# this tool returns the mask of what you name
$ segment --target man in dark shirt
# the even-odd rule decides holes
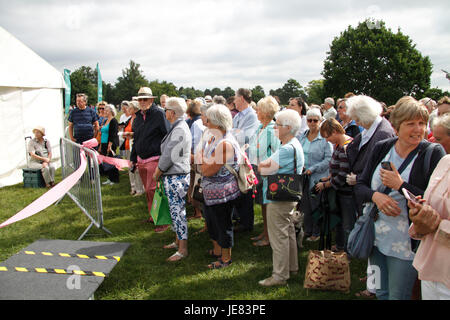
[[[98,116],[92,108],[87,108],[87,95],[82,93],[76,95],[76,100],[77,108],[73,109],[70,113],[68,119],[68,130],[71,140],[81,145],[83,142],[91,139],[97,135],[99,129]]]
[[[143,183],[146,192],[149,214],[150,212],[154,194],[156,187],[156,183],[153,179],[153,175],[158,163],[161,152],[160,148],[162,140],[168,131],[165,121],[166,121],[164,111],[155,104],[151,89],[147,87],[142,87],[139,91],[137,96],[139,104],[141,110],[136,113],[136,117],[132,124],[133,138],[134,139],[130,158],[133,168],[136,164],[139,170],[139,174]],[[164,231],[168,227],[162,226],[154,231]],[[147,221],[152,222],[151,216]]]

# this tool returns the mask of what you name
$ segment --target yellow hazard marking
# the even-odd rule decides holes
[[[92,272],[94,275],[102,277],[106,277],[104,273],[100,272]]]
[[[35,255],[36,253],[32,251],[25,251],[25,254],[31,255]]]
[[[16,269],[15,267],[16,271],[21,272],[28,272],[28,269],[21,267],[16,267]]]
[[[116,256],[114,256],[112,257],[118,261],[120,261],[120,257]]]
[[[79,275],[86,275],[86,273],[80,270],[73,270],[73,273]]]
[[[66,253],[59,253],[60,256],[65,257],[71,257],[71,255]]]
[[[84,255],[80,254],[77,254],[78,257],[84,259],[89,259],[89,256]]]
[[[107,260],[107,257],[103,256],[95,256],[95,258],[102,260]]]
[[[48,271],[44,268],[35,268],[36,272],[41,273],[48,273]]]
[[[54,269],[55,273],[62,274],[66,274],[67,273],[66,270],[62,269]]]
[[[8,269],[6,267],[0,266],[0,271],[8,271]]]
[[[43,255],[48,256],[53,256],[53,254],[49,252],[42,252]]]

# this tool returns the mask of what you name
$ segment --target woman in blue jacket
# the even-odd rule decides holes
[[[305,163],[305,172],[309,177],[309,185],[304,192],[301,204],[301,209],[304,214],[304,220],[305,234],[307,237],[306,241],[315,241],[319,240],[320,230],[318,225],[312,220],[312,213],[317,207],[319,203],[319,197],[311,197],[311,190],[320,179],[329,176],[329,162],[330,162],[333,149],[332,145],[321,136],[319,131],[320,125],[323,119],[320,110],[316,108],[313,108],[308,111],[306,115],[308,130],[298,138],[303,148]]]

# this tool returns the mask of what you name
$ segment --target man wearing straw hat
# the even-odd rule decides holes
[[[137,165],[141,179],[145,189],[149,214],[150,212],[154,194],[156,189],[156,181],[153,181],[153,176],[158,164],[159,158],[161,154],[161,144],[162,140],[168,131],[164,111],[154,103],[155,96],[153,96],[151,89],[147,87],[141,87],[138,92],[137,99],[140,107],[140,111],[136,112],[136,117],[133,122],[132,128],[134,141],[131,152],[130,160],[132,163],[132,168]],[[156,232],[161,232],[166,230],[169,226],[160,226],[155,229]],[[144,222],[152,222],[151,216]]]
[[[28,145],[27,150],[30,156],[29,168],[34,169],[41,169],[42,174],[47,188],[54,187],[55,167],[51,163],[52,153],[50,144],[48,140],[44,139],[45,133],[45,128],[41,126],[37,126],[33,129],[33,133],[35,136],[35,138],[29,141]]]

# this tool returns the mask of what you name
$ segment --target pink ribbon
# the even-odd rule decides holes
[[[74,172],[70,175],[41,196],[21,211],[1,224],[0,229],[10,224],[14,223],[32,216],[37,213],[45,209],[51,205],[63,196],[74,186],[84,173],[86,166],[86,157],[84,152],[80,152],[80,156],[81,160],[80,167]]]
[[[129,160],[110,157],[105,156],[100,154],[96,151],[95,152],[94,148],[99,145],[97,139],[93,138],[82,143],[83,146],[87,148],[92,149],[96,154],[98,159],[98,163],[106,162],[107,163],[113,165],[119,170],[123,170],[123,168],[130,168],[130,162]]]

